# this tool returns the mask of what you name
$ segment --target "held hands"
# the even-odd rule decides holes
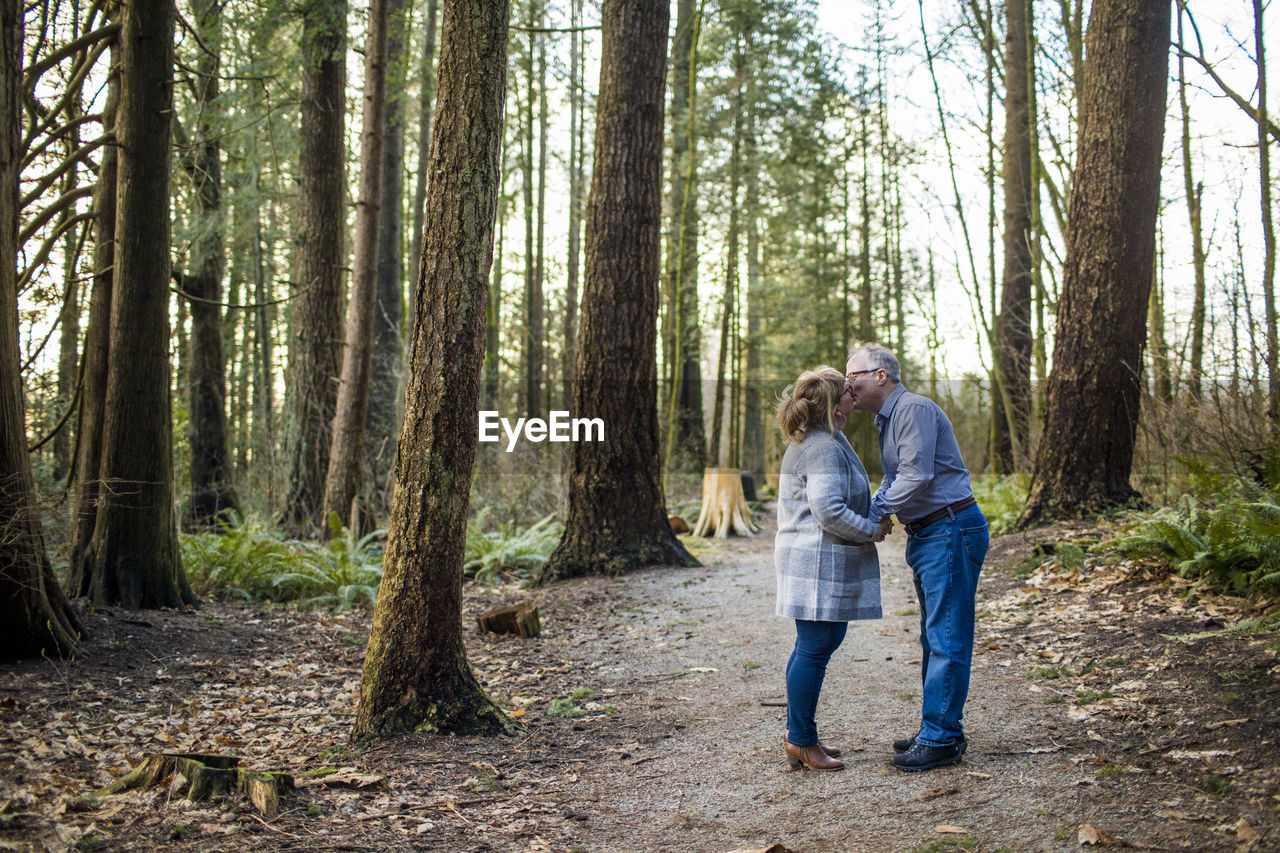
[[[879,542],[883,540],[892,533],[893,526],[892,517],[886,516],[880,521],[880,532],[874,540],[874,541]]]

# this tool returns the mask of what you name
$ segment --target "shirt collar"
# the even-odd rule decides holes
[[[885,400],[876,416],[877,423],[883,427],[889,420],[900,398],[906,391],[905,385],[899,383]]]

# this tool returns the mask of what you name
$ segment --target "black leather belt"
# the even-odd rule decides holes
[[[977,504],[976,497],[970,496],[945,507],[916,520],[904,524],[904,528],[909,535],[914,535],[933,523]]]

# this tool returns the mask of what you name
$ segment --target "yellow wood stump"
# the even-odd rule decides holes
[[[693,535],[726,538],[731,534],[752,535],[760,530],[753,520],[751,511],[746,502],[741,481],[741,474],[738,468],[705,468],[704,473],[701,514],[693,530]]]

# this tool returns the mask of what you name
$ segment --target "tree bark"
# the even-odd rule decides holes
[[[17,281],[21,98],[23,27],[23,4],[17,0],[0,2],[0,136],[0,617],[6,629],[0,634],[0,661],[45,653],[65,655],[75,646],[81,628],[53,574],[45,551],[33,475],[27,450],[23,394],[21,382],[17,306]]]
[[[996,362],[1004,399],[994,421],[994,462],[1003,475],[1020,469],[1028,441],[1030,408],[1032,241],[1032,164],[1030,94],[1031,9],[1029,0],[1008,0],[1005,55],[1006,96],[1003,172],[1004,192],[1004,261],[1001,308],[996,324]]]
[[[319,529],[329,457],[341,357],[345,213],[344,141],[345,111],[346,0],[311,0],[304,10],[302,46],[303,76],[299,133],[301,145],[298,166],[298,213],[296,252],[298,293],[292,304],[291,327],[295,338],[290,347],[290,453],[289,493],[279,521],[299,533]]]
[[[1193,399],[1200,400],[1202,393],[1204,340],[1206,309],[1206,260],[1203,245],[1201,203],[1203,186],[1194,182],[1191,149],[1190,114],[1187,100],[1182,12],[1181,7],[1177,11],[1178,67],[1179,102],[1181,119],[1182,163],[1192,242],[1192,258],[1195,280],[1190,327],[1189,360],[1187,380],[1188,391]]]
[[[377,263],[377,302],[374,313],[372,366],[365,456],[370,479],[370,496],[376,513],[385,516],[390,507],[399,413],[399,397],[401,365],[404,343],[401,329],[404,297],[404,249],[403,220],[404,170],[404,120],[406,37],[409,14],[404,0],[390,0],[387,54],[387,89]]]
[[[189,401],[190,493],[184,523],[192,529],[216,528],[218,520],[228,521],[239,514],[239,501],[233,486],[227,439],[227,389],[222,316],[222,282],[226,265],[224,243],[225,220],[222,209],[220,129],[213,124],[218,110],[220,54],[222,37],[222,0],[195,0],[192,5],[195,26],[202,42],[194,84],[199,118],[192,140],[190,172],[195,189],[197,236],[192,250],[193,272],[183,277],[184,290],[191,295],[188,384]]]
[[[372,339],[377,299],[377,255],[382,187],[387,46],[389,11],[388,0],[371,0],[369,11],[369,25],[365,48],[361,172],[356,209],[354,273],[346,321],[345,343],[325,489],[323,524],[331,537],[338,532],[328,527],[335,514],[344,526],[359,527],[359,519],[353,517],[352,503],[363,494],[364,443],[369,404],[369,384],[372,360]]]
[[[1053,518],[1080,517],[1141,498],[1129,483],[1139,412],[1146,309],[1152,276],[1172,4],[1139,0],[1095,0],[1090,16],[1081,102],[1079,142],[1066,239],[1068,247],[1058,314],[1052,373],[1049,377],[1045,429],[1038,449],[1029,500],[1019,523],[1024,526]]]
[[[85,556],[91,576],[90,597],[97,603],[133,608],[178,607],[195,601],[182,568],[174,506],[170,369],[169,283],[172,270],[170,255],[170,119],[172,108],[174,8],[170,0],[138,0],[123,6],[120,36],[120,99],[115,131],[119,147],[115,274],[111,307],[109,357],[103,423],[101,473],[102,488],[93,537]]]
[[[1255,24],[1255,47],[1258,76],[1258,125],[1261,213],[1264,243],[1264,263],[1262,284],[1266,317],[1266,353],[1265,358],[1268,376],[1268,403],[1269,437],[1273,448],[1280,444],[1280,336],[1278,325],[1274,283],[1276,263],[1276,245],[1273,222],[1272,195],[1270,164],[1270,143],[1266,131],[1268,120],[1267,87],[1268,80],[1266,71],[1263,8],[1262,0],[1253,0]]]
[[[362,678],[360,703],[352,736],[358,743],[409,731],[499,732],[512,724],[485,695],[469,669],[461,636],[461,585],[466,521],[477,437],[480,382],[484,350],[486,283],[492,260],[495,212],[501,177],[499,164],[505,91],[508,0],[444,0],[437,125],[430,158],[431,180],[410,356],[410,378],[397,464],[397,482],[384,567]]]
[[[594,159],[587,213],[583,300],[573,409],[575,416],[603,418],[605,429],[604,441],[574,443],[572,451],[566,532],[544,568],[542,580],[593,573],[618,573],[653,563],[692,565],[696,563],[670,531],[662,488],[656,408],[656,352],[657,285],[660,270],[664,57],[670,13],[665,0],[605,0],[602,10],[602,56]]]

